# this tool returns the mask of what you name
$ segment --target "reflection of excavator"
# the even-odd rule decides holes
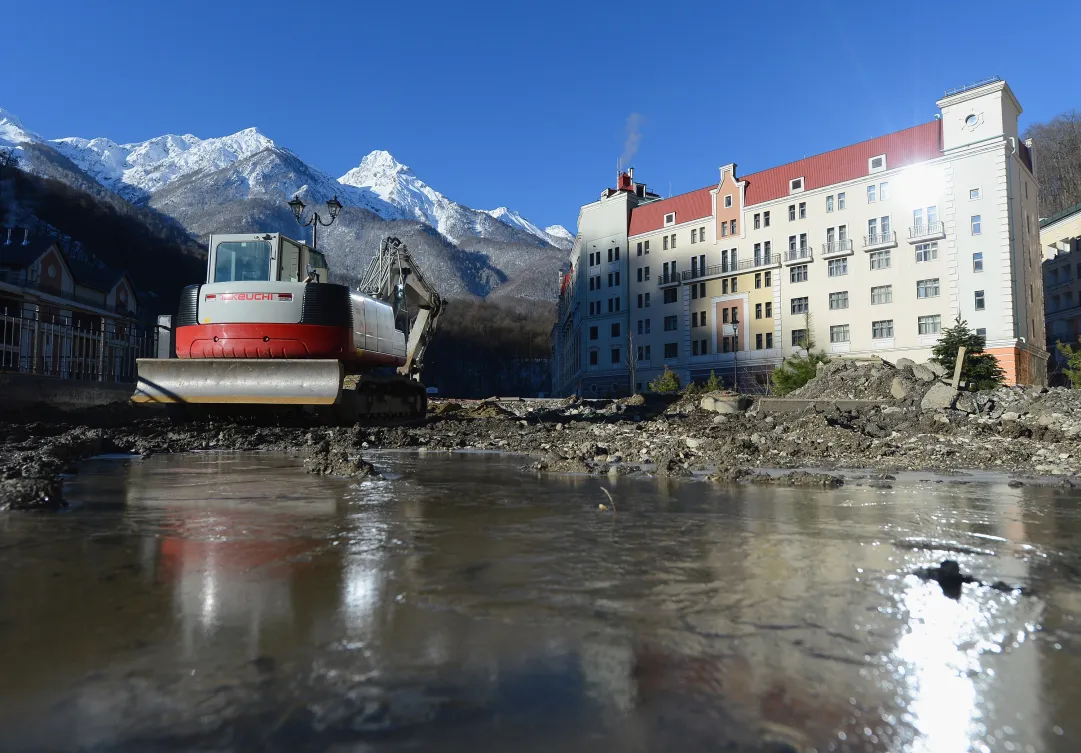
[[[159,348],[160,359],[138,359],[138,382],[133,402],[185,405],[255,404],[324,406],[337,421],[382,416],[423,417],[427,404],[426,390],[419,380],[423,356],[445,302],[420,274],[405,245],[395,237],[385,239],[379,252],[370,262],[358,291],[326,282],[328,270],[325,257],[313,248],[278,234],[231,234],[210,236],[207,282],[184,289],[178,314],[167,326],[175,335],[175,347]]]

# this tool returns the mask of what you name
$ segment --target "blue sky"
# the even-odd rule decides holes
[[[714,182],[718,166],[735,160],[744,174],[930,120],[943,90],[992,75],[1006,77],[1025,109],[1022,126],[1081,106],[1081,59],[1065,34],[1058,49],[1046,42],[1056,31],[1081,28],[1081,3],[823,2],[696,3],[480,2],[273,2],[269,0],[87,3],[80,0],[53,0],[45,11],[23,3],[3,13],[10,26],[4,41],[7,74],[0,81],[0,103],[45,137],[106,136],[123,143],[172,132],[214,137],[252,126],[332,175],[342,175],[372,149],[385,148],[448,197],[480,209],[508,205],[540,224],[563,223],[573,230],[579,207],[612,183],[631,113],[639,115],[641,139],[633,161],[637,178],[667,196]]]

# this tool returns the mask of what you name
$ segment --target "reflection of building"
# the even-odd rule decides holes
[[[127,377],[134,367],[134,358],[151,353],[152,344],[145,329],[136,325],[139,308],[134,286],[127,273],[95,265],[65,253],[53,237],[32,237],[28,229],[0,229],[0,369],[72,378],[119,379]]]
[[[946,93],[937,103],[940,113],[932,121],[784,165],[741,176],[733,163],[722,166],[716,183],[664,200],[636,181],[633,170],[618,174],[616,186],[581,208],[578,232],[561,286],[554,346],[555,392],[589,395],[629,389],[628,350],[638,357],[637,390],[668,366],[685,383],[715,374],[728,378],[738,369],[741,387],[749,388],[785,356],[800,351],[809,339],[829,354],[923,360],[958,313],[987,338],[987,350],[998,358],[1010,381],[1041,384],[1045,379],[1043,288],[1039,274],[1038,203],[1032,148],[1018,137],[1019,104],[1005,82],[995,79]]]
[[[1043,267],[1043,279],[1045,291],[1045,317],[1048,349],[1051,353],[1052,364],[1060,365],[1063,359],[1055,351],[1055,343],[1077,344],[1081,339],[1081,204],[1077,204],[1040,221],[1040,241],[1044,256]]]

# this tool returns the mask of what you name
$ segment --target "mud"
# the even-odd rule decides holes
[[[753,469],[789,469],[952,472],[991,470],[1073,486],[1081,469],[1081,390],[1005,387],[985,392],[950,394],[947,385],[920,365],[897,368],[883,362],[864,366],[835,361],[795,396],[819,401],[797,412],[767,414],[754,407],[744,413],[717,413],[701,408],[701,395],[603,400],[536,400],[434,401],[427,420],[406,426],[320,427],[298,416],[285,423],[266,417],[212,420],[175,426],[163,415],[124,406],[72,414],[10,415],[0,418],[0,510],[63,505],[59,481],[81,459],[110,452],[143,455],[204,450],[282,450],[306,453],[309,473],[366,477],[378,472],[362,457],[367,450],[407,448],[422,451],[488,450],[532,455],[529,472],[630,475],[641,474],[669,477],[711,476],[716,482],[834,486],[835,476],[816,474],[777,477]],[[875,405],[843,411],[822,401],[834,398],[876,400]],[[878,476],[862,483],[888,488],[888,478]],[[944,395],[949,407],[927,407],[929,396],[937,406]]]

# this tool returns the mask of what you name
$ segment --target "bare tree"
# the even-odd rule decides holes
[[[1039,210],[1041,217],[1048,217],[1059,211],[1081,203],[1081,112],[1072,110],[1060,114],[1046,123],[1036,123],[1029,126],[1024,133],[1024,138],[1033,138],[1034,161],[1039,194]]]
[[[0,148],[0,179],[8,177],[9,171],[18,167],[18,159],[13,148]]]
[[[627,355],[625,359],[625,364],[628,370],[630,379],[630,394],[633,395],[637,393],[637,384],[636,377],[639,359],[634,344],[633,333],[628,326],[627,342],[628,344],[627,351]]]

